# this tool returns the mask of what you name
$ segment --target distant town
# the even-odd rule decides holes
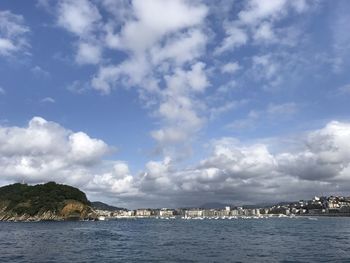
[[[113,209],[113,207],[109,207],[108,209],[95,209],[98,215],[100,220],[126,218],[147,218],[170,219],[174,219],[178,218],[185,219],[226,219],[249,218],[287,217],[304,216],[350,216],[350,197],[334,196],[324,197],[316,197],[311,200],[301,200],[297,202],[286,203],[282,203],[271,206],[264,207],[242,206],[227,206],[224,208],[209,209],[201,208],[184,208],[170,209],[166,208],[156,209],[141,209],[131,210],[120,208]]]

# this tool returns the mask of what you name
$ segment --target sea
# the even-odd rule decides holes
[[[222,219],[218,220],[146,219],[125,219],[91,222],[0,222],[0,262],[350,262],[350,218],[309,217],[298,217],[296,218],[239,219],[234,220]]]

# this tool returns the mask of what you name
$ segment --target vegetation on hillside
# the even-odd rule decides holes
[[[12,211],[18,214],[28,214],[32,216],[42,211],[52,211],[54,212],[59,211],[67,200],[74,200],[80,202],[85,205],[90,205],[85,193],[76,188],[70,186],[58,184],[54,182],[49,182],[49,183],[30,186],[32,185],[22,184],[18,183],[1,187],[0,188],[0,201],[7,203],[6,211]]]

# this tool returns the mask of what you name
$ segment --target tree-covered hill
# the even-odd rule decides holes
[[[90,203],[84,193],[78,189],[70,186],[58,184],[54,182],[48,182],[50,183],[35,185],[20,184],[18,183],[1,187],[0,188],[0,210],[5,216],[14,215],[18,216],[25,215],[31,217],[49,213],[52,217],[56,216],[66,216],[67,213],[74,213],[80,217],[82,212],[88,213]]]

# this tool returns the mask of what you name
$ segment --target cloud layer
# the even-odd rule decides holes
[[[115,203],[131,206],[200,205],[203,200],[243,203],[254,203],[262,201],[291,200],[312,194],[342,193],[349,191],[350,163],[350,123],[331,122],[321,129],[308,132],[302,136],[303,140],[290,141],[291,145],[296,143],[300,146],[290,151],[271,152],[270,148],[276,148],[266,143],[244,144],[233,138],[222,138],[211,142],[211,149],[206,157],[196,164],[181,168],[168,157],[161,161],[149,161],[145,166],[144,170],[136,174],[131,173],[127,162],[118,160],[105,160],[112,148],[101,140],[93,138],[82,132],[73,132],[56,123],[47,121],[39,117],[34,117],[26,127],[0,127],[0,167],[2,171],[2,181],[10,182],[21,181],[36,183],[53,180],[77,186],[88,192],[91,197],[96,198],[108,199]],[[281,144],[283,140],[275,138],[272,144]],[[279,145],[280,150],[289,147]]]

